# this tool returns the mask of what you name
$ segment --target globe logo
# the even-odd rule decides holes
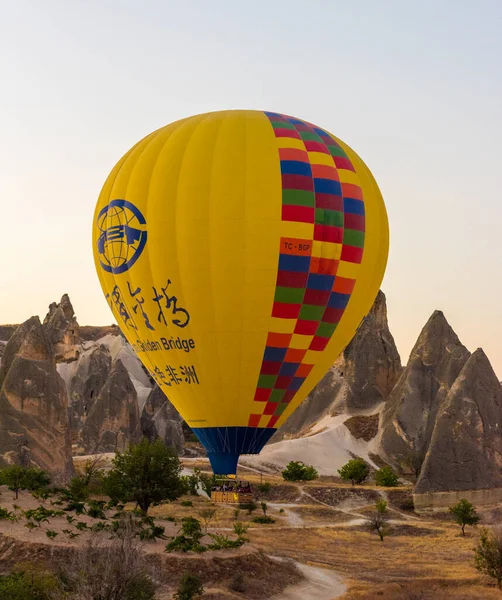
[[[97,247],[101,266],[105,271],[115,274],[120,274],[130,269],[140,256],[145,246],[147,239],[146,222],[140,210],[130,202],[122,199],[114,199],[98,213],[96,225],[99,233],[97,243]]]

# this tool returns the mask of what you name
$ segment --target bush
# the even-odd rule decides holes
[[[27,565],[22,570],[18,570],[8,575],[0,576],[0,600],[50,600],[56,596],[57,592],[61,589],[57,578],[51,574]]]
[[[200,577],[187,573],[182,576],[177,592],[174,595],[174,600],[194,600],[201,597],[204,591]]]
[[[394,487],[398,486],[399,481],[397,476],[392,469],[388,466],[384,466],[378,470],[375,474],[375,481],[376,485],[384,487]]]
[[[12,520],[14,516],[12,512],[3,507],[0,507],[0,520]]]
[[[38,524],[39,528],[42,522],[49,522],[49,518],[65,515],[63,511],[56,511],[48,509],[40,505],[37,509],[31,509],[23,511],[23,515],[26,519],[35,521]]]
[[[318,472],[313,466],[309,466],[300,461],[291,461],[287,466],[282,472],[282,476],[284,480],[291,481],[308,481],[316,479],[318,476]]]
[[[188,507],[193,507],[193,502],[191,501],[181,501],[180,504],[181,506]]]
[[[213,544],[207,546],[207,549],[212,550],[217,550],[233,548],[237,548],[243,545],[244,541],[241,539],[231,540],[226,536],[222,534],[213,533],[208,535],[213,539]]]
[[[387,502],[383,500],[377,501],[375,506],[376,510],[374,513],[370,514],[367,519],[367,523],[371,531],[376,531],[380,538],[380,541],[384,542],[384,537],[388,536],[389,530],[387,523],[388,519],[387,506]]]
[[[72,500],[80,502],[86,501],[89,496],[89,492],[87,479],[83,476],[76,476],[72,478],[67,490],[65,490],[65,495],[68,500]]]
[[[107,517],[104,511],[104,506],[106,503],[102,501],[89,501],[89,507],[87,510],[87,514],[92,518],[106,520]]]
[[[110,600],[155,600],[155,584],[150,562],[144,553],[139,542],[136,537],[136,532],[130,521],[124,520],[121,524],[119,535],[114,536],[111,540],[106,540],[101,536],[93,536],[82,549],[74,553],[69,562],[64,564],[61,575],[69,598],[83,598],[91,600],[103,599]],[[101,522],[97,525],[106,525]]]
[[[171,448],[167,448],[160,438],[153,442],[145,439],[140,444],[131,446],[123,454],[118,453],[113,461],[113,468],[103,479],[103,489],[112,500],[124,502],[131,501],[137,503],[145,515],[150,507],[153,503],[159,503],[167,500],[172,501],[178,498],[184,491],[184,486],[180,477],[181,467],[178,457]]]
[[[351,481],[353,486],[356,483],[360,484],[366,479],[369,473],[369,467],[364,460],[359,458],[351,460],[342,467],[338,472],[341,478],[347,481]]]
[[[257,489],[261,495],[266,495],[270,492],[271,488],[271,484],[268,482],[264,482],[257,485]]]
[[[54,539],[58,534],[56,531],[52,530],[47,530],[46,532],[46,536],[50,539]]]
[[[205,527],[205,531],[207,534],[207,530],[210,522],[212,521],[216,514],[216,509],[212,508],[207,508],[200,511],[199,512],[200,517],[203,519]]]
[[[254,502],[249,502],[251,503],[243,504],[239,505],[239,508],[243,510],[246,510],[248,515],[249,515],[256,510],[257,510],[258,507],[256,503]]]
[[[456,522],[461,526],[462,536],[465,536],[465,525],[476,525],[479,521],[480,517],[478,516],[475,509],[473,505],[465,499],[461,499],[457,504],[449,509],[450,513],[454,515]]]
[[[247,539],[243,537],[246,533],[248,530],[248,526],[243,524],[242,522],[235,522],[234,525],[233,530],[234,528],[234,532],[238,537],[238,539],[242,539],[244,541],[248,541]]]
[[[182,519],[181,534],[171,539],[171,540],[166,546],[166,552],[180,551],[183,552],[193,551],[198,553],[206,551],[206,549],[200,542],[204,534],[203,534],[200,522],[196,519],[192,517],[186,517]]]
[[[484,574],[496,579],[499,589],[502,589],[502,530],[498,527],[491,531],[484,529],[482,530],[479,542],[474,550],[475,554],[475,566],[477,570]]]
[[[275,523],[275,519],[272,518],[268,516],[257,516],[252,519],[253,522],[262,524],[266,524]]]

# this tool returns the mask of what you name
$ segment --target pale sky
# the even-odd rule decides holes
[[[45,316],[48,304],[68,292],[81,324],[110,324],[113,320],[95,275],[91,245],[91,222],[96,199],[110,169],[133,144],[154,129],[191,114],[229,108],[249,108],[286,113],[316,123],[349,143],[370,167],[382,190],[388,209],[391,237],[390,258],[383,287],[388,299],[390,325],[404,363],[420,331],[434,309],[442,309],[462,341],[471,351],[482,346],[502,379],[502,196],[499,183],[502,172],[502,4],[501,0],[351,0],[255,0],[243,3],[237,0],[0,0],[0,323],[20,323],[35,313]]]

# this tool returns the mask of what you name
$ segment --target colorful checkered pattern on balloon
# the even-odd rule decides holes
[[[269,331],[255,396],[255,409],[249,418],[249,427],[273,427],[304,382],[314,365],[306,362],[307,351],[322,351],[328,343],[342,317],[355,284],[355,279],[337,276],[340,261],[359,264],[363,256],[365,228],[365,214],[362,190],[358,185],[344,181],[343,171],[356,171],[345,152],[329,134],[317,127],[300,120],[274,113],[265,113],[271,122],[277,141],[282,177],[282,219],[286,233],[291,228],[291,236],[282,236],[272,323],[287,319],[288,327],[276,326],[277,331]],[[298,237],[298,224],[301,224],[302,237]],[[290,329],[292,333],[283,333],[284,329]]]

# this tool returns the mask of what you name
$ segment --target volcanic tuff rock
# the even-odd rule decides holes
[[[50,472],[57,482],[66,482],[73,473],[70,434],[68,418],[68,402],[65,385],[57,371],[51,342],[38,317],[33,317],[19,326],[5,347],[0,372],[0,465],[17,464],[28,466],[37,466]]]
[[[96,400],[90,407],[81,434],[84,447],[87,453],[123,452],[130,443],[139,443],[142,437],[140,423],[140,416],[137,399],[137,393],[129,375],[121,360],[116,360]]]
[[[46,316],[43,323],[45,329],[53,345],[56,358],[59,361],[63,361],[77,360],[79,352],[80,339],[78,333],[78,325],[73,308],[68,295],[64,293],[59,304],[53,303],[49,306],[49,311]]]
[[[463,346],[441,311],[435,311],[423,329],[411,353],[409,361],[398,382],[389,397],[382,414],[381,429],[379,436],[380,450],[384,459],[405,474],[418,476],[430,442],[438,410],[470,355],[469,351]]]
[[[416,487],[415,493],[451,490],[465,490],[502,487],[502,387],[495,374],[488,359],[482,350],[478,349],[468,359],[438,412],[431,440]]]
[[[327,374],[285,423],[274,440],[294,436],[319,420],[326,414],[372,412],[387,399],[398,379],[402,370],[400,358],[392,335],[388,326],[386,301],[384,293],[379,291],[371,311],[361,324],[355,336]]]
[[[68,386],[70,398],[70,422],[72,434],[72,441],[80,448],[83,443],[82,435],[85,422],[89,413],[98,399],[112,368],[112,359],[109,350],[103,345],[97,345],[81,355],[76,366],[74,373],[69,382]],[[83,453],[87,453],[85,448],[82,448]]]
[[[162,439],[167,446],[172,446],[176,449],[178,453],[183,453],[184,437],[182,425],[183,420],[172,404],[169,401],[161,389],[156,384],[147,399],[141,415],[141,428],[144,435],[152,441],[158,438]]]

